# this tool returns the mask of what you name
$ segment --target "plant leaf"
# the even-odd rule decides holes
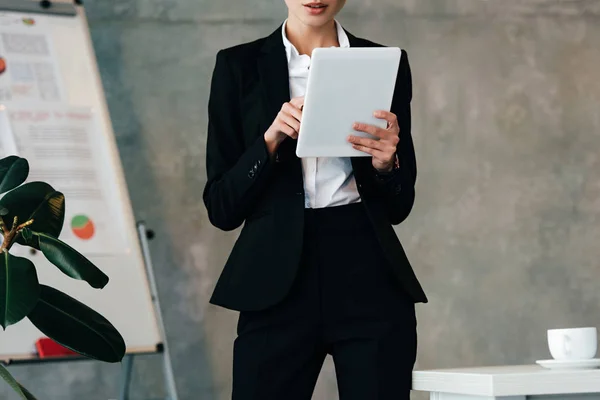
[[[37,400],[35,396],[26,388],[19,383],[19,387],[21,391],[25,396],[26,399],[29,400]]]
[[[54,237],[58,237],[61,231],[64,222],[65,204],[65,199],[63,194],[55,190],[48,184],[44,182],[29,182],[13,190],[5,195],[0,201],[0,209],[5,208],[8,212],[1,217],[6,225],[9,229],[12,225],[14,216],[16,215],[20,224],[32,219],[34,220],[33,224],[29,226],[33,231],[45,233]],[[16,240],[18,244],[28,245],[39,250],[39,244],[34,240],[28,243],[20,236]]]
[[[29,228],[24,228],[22,232],[23,237],[28,241],[34,240],[38,243],[41,250],[47,259],[56,266],[64,273],[72,278],[87,281],[93,288],[103,288],[109,282],[109,277],[105,274],[84,256],[65,243],[53,237],[43,233],[33,232]]]
[[[0,256],[0,325],[5,329],[9,326],[18,322],[27,316],[35,306],[38,300],[40,292],[40,288],[36,271],[34,264],[29,259],[13,256],[5,250]]]
[[[38,400],[31,393],[18,382],[14,378],[5,367],[0,364],[0,375],[13,389],[20,397],[21,399],[26,400]]]
[[[27,179],[29,172],[29,165],[27,160],[13,155],[0,160],[0,194],[4,193],[17,187],[23,183]]]
[[[49,286],[41,285],[41,289],[39,301],[28,317],[35,326],[46,335],[60,344],[86,357],[108,362],[120,362],[125,354],[126,346],[120,334],[106,318],[79,301]]]

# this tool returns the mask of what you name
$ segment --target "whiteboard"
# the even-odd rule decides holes
[[[58,184],[47,180],[56,190],[65,192],[66,208],[65,223],[60,238],[85,255],[110,278],[108,285],[102,290],[92,289],[86,282],[74,280],[64,275],[39,252],[32,254],[28,248],[13,246],[11,253],[32,259],[36,266],[40,283],[54,287],[81,301],[107,318],[121,333],[126,343],[128,353],[154,352],[162,342],[143,256],[102,86],[83,8],[70,6],[75,15],[57,15],[10,11],[2,11],[10,8],[0,0],[0,51],[7,52],[7,47],[24,46],[21,58],[16,58],[10,76],[0,73],[0,132],[5,139],[11,135],[18,141],[21,135],[30,134],[33,138],[53,133],[53,125],[68,116],[73,120],[68,123],[74,133],[86,131],[93,143],[92,150],[94,162],[103,164],[98,171],[98,187],[102,188],[102,199],[108,207],[103,215],[98,215],[99,204],[85,203],[85,193],[78,193],[69,200],[69,193]],[[35,342],[44,336],[28,320],[24,320],[0,333],[0,360],[18,360],[35,358]],[[85,212],[95,223],[95,234],[93,238],[75,235],[73,208],[78,208],[78,215]],[[40,87],[6,83],[8,78],[25,80],[34,71]],[[42,47],[52,58],[46,64],[35,61],[34,50]],[[43,40],[24,42],[20,32],[46,38],[48,48]],[[38,149],[36,153],[41,163],[53,155]],[[71,177],[55,175],[56,182],[64,182],[67,187]],[[11,146],[6,140],[0,157],[4,157]],[[102,245],[93,242],[105,232]],[[19,0],[19,4],[29,3],[28,7],[39,2]],[[28,157],[33,174],[37,164]],[[50,116],[51,120],[41,121],[40,115]],[[7,65],[11,69],[11,59],[8,55]]]

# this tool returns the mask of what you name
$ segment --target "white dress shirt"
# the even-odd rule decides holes
[[[357,203],[361,201],[354,176],[350,158],[341,158],[303,158],[302,162],[305,196],[305,208],[323,208]],[[292,98],[304,96],[306,88],[311,60],[307,54],[300,55],[295,47],[288,39],[286,33],[286,21],[283,25],[282,32],[288,63],[290,92]],[[340,47],[350,47],[348,36],[339,23],[335,21]]]

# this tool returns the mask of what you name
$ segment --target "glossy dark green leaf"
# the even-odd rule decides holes
[[[4,328],[18,322],[27,316],[36,305],[40,292],[40,288],[36,271],[34,264],[29,259],[13,256],[5,250],[0,256],[0,325]]]
[[[23,183],[26,180],[29,173],[29,165],[27,160],[13,155],[0,160],[0,194],[4,193],[17,187]]]
[[[30,400],[37,400],[35,396],[26,388],[19,383],[19,386],[21,393],[25,395],[25,399]]]
[[[25,227],[22,232],[24,238],[28,241],[34,240],[38,243],[41,250],[47,259],[64,273],[72,278],[85,281],[95,288],[103,288],[108,283],[109,279],[104,273],[85,257],[67,244],[51,236],[42,233],[34,232]]]
[[[6,194],[0,201],[0,209],[7,209],[7,214],[2,216],[3,221],[9,229],[12,225],[14,216],[16,215],[20,224],[32,219],[34,220],[33,224],[29,227],[34,231],[44,233],[57,238],[61,232],[64,221],[65,205],[65,199],[63,194],[57,191],[45,182],[30,182],[19,187]],[[28,243],[20,235],[17,239],[17,243],[31,246],[39,250],[39,244],[34,240]]]
[[[41,285],[41,289],[39,301],[28,317],[39,330],[58,343],[78,353],[87,357],[107,362],[119,362],[123,358],[126,348],[125,343],[120,334],[106,318],[79,301],[49,286]]]
[[[9,371],[0,364],[0,377],[2,377],[23,400],[38,400],[31,393],[18,382],[14,378],[9,372]]]

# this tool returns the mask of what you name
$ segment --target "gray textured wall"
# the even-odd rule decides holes
[[[599,257],[600,223],[600,0],[350,0],[339,20],[355,34],[407,49],[414,74],[414,135],[420,171],[416,205],[410,218],[397,230],[432,302],[418,308],[420,342],[417,368],[528,363],[548,356],[544,331],[550,327],[600,325]],[[136,215],[157,231],[153,255],[181,399],[228,399],[231,353],[236,315],[207,305],[209,294],[237,234],[222,234],[209,225],[200,195],[205,181],[204,158],[207,96],[216,50],[271,33],[286,15],[283,0],[106,0],[88,2],[87,9],[106,93]],[[115,396],[118,367],[82,362],[75,365],[20,367],[14,373],[44,399],[107,399]],[[151,356],[136,364],[134,388],[136,400],[162,394],[159,358]],[[325,365],[314,399],[336,399],[332,364]],[[0,398],[12,398],[1,384]]]

